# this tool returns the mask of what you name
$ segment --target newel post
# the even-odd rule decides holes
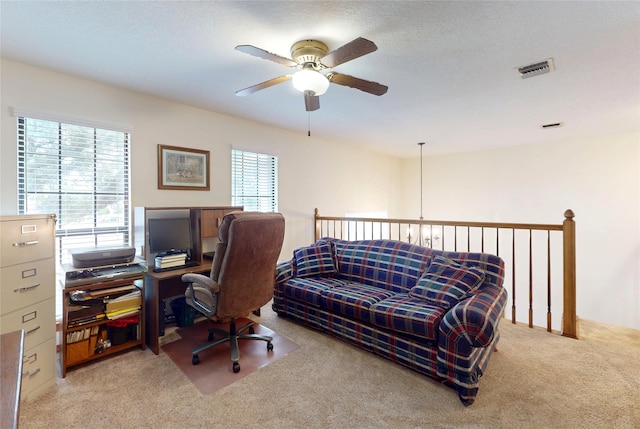
[[[563,307],[562,336],[564,336],[577,339],[576,292],[576,243],[574,215],[573,211],[569,209],[564,212],[565,219],[563,223],[563,272],[564,276],[563,295]]]

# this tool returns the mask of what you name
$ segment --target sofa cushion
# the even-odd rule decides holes
[[[359,283],[391,290],[398,293],[407,293],[414,286],[429,263],[431,249],[425,248],[394,240],[368,240],[354,241],[334,240],[336,258],[340,277]]]
[[[434,256],[427,270],[410,291],[409,295],[414,298],[420,298],[425,300],[430,303],[447,309],[455,305],[461,300],[469,296],[475,288],[481,284],[485,276],[484,271],[475,267],[470,267],[441,256]]]
[[[296,277],[288,280],[281,285],[281,292],[286,296],[306,303],[316,307],[320,305],[320,295],[321,291],[339,286],[343,286],[350,282],[338,279],[326,277],[300,278]]]
[[[320,291],[322,297],[320,302],[322,307],[331,312],[368,322],[370,321],[369,309],[374,304],[395,295],[395,293],[386,289],[357,283],[350,284]]]
[[[310,246],[297,249],[294,251],[295,269],[295,277],[301,277],[324,276],[326,277],[335,275],[338,271],[336,266],[335,255],[332,243],[317,243]]]
[[[370,309],[371,323],[377,326],[391,330],[395,332],[400,332],[426,339],[430,341],[436,341],[439,329],[439,324],[446,312],[444,308],[431,304],[420,298],[416,298],[412,297],[408,294],[398,294],[394,296],[373,304]]]

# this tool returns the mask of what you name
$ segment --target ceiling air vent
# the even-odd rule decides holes
[[[525,66],[519,67],[517,69],[520,75],[523,79],[547,73],[555,69],[553,59],[549,57],[549,59]]]

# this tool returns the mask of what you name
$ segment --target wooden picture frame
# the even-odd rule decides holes
[[[201,190],[206,191],[210,190],[210,170],[209,151],[185,148],[181,147],[165,145],[158,145],[158,189],[189,190]]]

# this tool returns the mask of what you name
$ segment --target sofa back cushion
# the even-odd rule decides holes
[[[334,247],[339,278],[385,288],[401,293],[408,293],[411,288],[415,286],[418,280],[427,269],[433,256],[442,256],[470,267],[477,267],[484,272],[485,278],[478,290],[488,287],[502,287],[504,279],[504,261],[498,256],[487,253],[460,252],[446,251],[413,245],[405,242],[393,240],[369,240],[349,241],[326,237],[319,239],[317,243],[332,243]]]
[[[503,285],[505,271],[504,262],[499,256],[487,253],[477,253],[457,252],[432,250],[431,256],[442,256],[449,259],[469,267],[476,267],[483,271],[485,276],[484,280],[478,289],[491,286],[496,287],[502,287]]]
[[[337,274],[337,270],[334,251],[332,242],[317,242],[310,246],[297,249],[294,252],[294,277],[312,277],[316,276],[325,277],[330,277]]]
[[[430,258],[430,249],[409,244],[404,242],[392,240],[371,240],[349,241],[334,239],[323,239],[323,241],[331,241],[334,245],[338,269],[340,278],[386,289],[400,293],[406,293],[414,286],[428,265]]]
[[[476,267],[469,267],[442,256],[434,256],[427,270],[410,291],[409,296],[422,299],[434,305],[447,309],[453,306],[462,300],[470,296],[475,289],[481,284],[485,276],[484,271]]]

